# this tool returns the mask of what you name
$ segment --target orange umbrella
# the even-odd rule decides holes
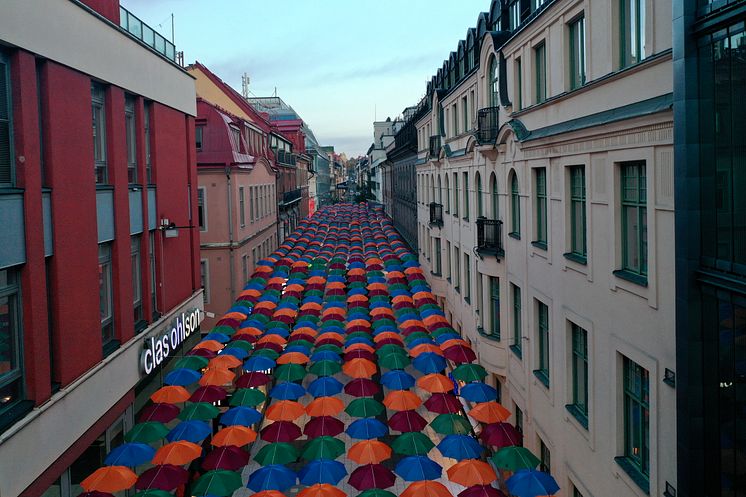
[[[348,452],[348,457],[359,464],[378,464],[390,458],[392,453],[391,448],[384,443],[375,439],[359,441],[351,446]]]
[[[322,305],[316,302],[307,302],[300,307],[301,310],[320,310],[322,309]]]
[[[371,323],[368,321],[364,319],[355,319],[353,320],[348,322],[346,328],[350,328],[356,326],[370,327]]]
[[[300,327],[293,331],[290,335],[291,337],[296,336],[302,334],[310,335],[312,337],[316,337],[318,334],[318,332],[312,328],[308,327]]]
[[[286,497],[284,494],[276,490],[266,490],[253,494],[253,496],[251,497]]]
[[[408,319],[401,324],[401,328],[416,327],[424,327],[423,322],[419,320],[415,319]]]
[[[251,288],[253,289],[249,289],[242,291],[239,295],[239,297],[258,297],[262,294],[259,290],[255,289]]]
[[[306,413],[304,406],[297,401],[283,400],[273,404],[267,409],[265,417],[274,421],[293,421]]]
[[[414,393],[408,390],[395,390],[390,392],[384,397],[383,404],[389,409],[397,411],[402,411],[413,410],[420,406],[422,403],[421,399]]]
[[[424,323],[429,325],[443,322],[447,323],[447,319],[443,316],[435,314],[427,316],[422,319]]]
[[[269,334],[263,336],[257,340],[257,344],[268,343],[273,343],[278,345],[283,346],[287,343],[287,340],[281,336],[276,334]]]
[[[453,381],[443,374],[435,373],[418,378],[417,383],[418,387],[431,393],[444,393],[452,391],[454,387]]]
[[[440,345],[441,350],[445,350],[453,346],[461,345],[464,346],[471,348],[470,344],[464,340],[459,338],[453,338],[455,339],[450,339]]]
[[[371,291],[376,290],[388,290],[388,285],[384,283],[372,283],[366,286],[366,288]]]
[[[338,315],[336,314],[346,315],[346,311],[347,312],[345,308],[331,307],[333,308],[328,308],[323,310],[322,312],[322,316],[333,315],[331,314]]]
[[[183,465],[189,463],[200,456],[202,452],[201,446],[197,444],[188,441],[180,440],[164,445],[158,450],[153,458],[152,463],[156,465],[165,464]]]
[[[277,360],[277,364],[307,364],[310,360],[308,356],[300,352],[289,352],[281,355]]]
[[[326,279],[324,277],[320,276],[314,276],[310,278],[307,281],[308,284],[321,284],[326,283]]]
[[[227,314],[223,315],[222,319],[231,319],[242,320],[246,319],[247,315],[243,313],[236,311],[232,311],[234,312],[225,313]]]
[[[390,316],[394,316],[394,315],[393,311],[389,308],[385,307],[379,307],[372,309],[370,312],[371,316],[379,316],[383,315]]]
[[[304,286],[303,286],[299,284],[295,283],[286,286],[285,290],[291,292],[301,292],[304,290]]]
[[[411,297],[407,295],[398,295],[394,297],[393,296],[392,301],[393,303],[397,304],[401,302],[407,302],[412,303],[413,301],[412,297]]]
[[[336,332],[324,332],[319,338],[319,340],[330,339],[337,340],[335,341],[343,342],[345,337],[341,334]]]
[[[436,481],[430,481],[427,480],[423,481],[417,481],[410,484],[400,495],[400,497],[453,497],[449,490],[442,484]]]
[[[413,298],[414,300],[425,299],[433,299],[434,301],[434,297],[432,293],[427,291],[420,291],[413,294]]]
[[[230,445],[240,447],[252,442],[257,439],[257,434],[250,428],[238,425],[234,425],[222,429],[219,431],[212,437],[211,444],[215,446],[226,446]]]
[[[293,268],[304,267],[308,267],[309,265],[309,263],[305,261],[301,260],[300,260],[293,262],[292,266]]]
[[[279,309],[274,312],[273,316],[281,316],[294,317],[298,314],[295,310],[288,308],[281,308],[283,309]]]
[[[358,294],[354,294],[347,298],[347,302],[351,303],[360,302],[366,302],[369,300],[366,296]]]
[[[349,270],[348,271],[348,276],[358,276],[365,275],[365,270],[362,268],[353,268]]]
[[[98,469],[82,481],[80,485],[88,492],[96,491],[113,493],[128,489],[134,485],[138,478],[136,474],[128,468],[124,466],[105,466]]]
[[[297,494],[297,497],[347,497],[346,493],[334,486],[329,484],[316,484],[306,488]],[[260,495],[255,493],[253,497],[259,496]]]
[[[258,336],[262,336],[263,332],[257,328],[253,327],[246,327],[238,330],[237,334],[246,334],[257,337]]]
[[[200,342],[193,347],[195,349],[206,349],[215,352],[220,350],[225,347],[220,343],[215,340],[205,340]]]
[[[417,267],[409,267],[411,268],[406,268],[404,271],[404,273],[408,275],[415,274],[422,274],[423,272],[421,268]]]
[[[496,473],[488,463],[477,459],[465,459],[450,467],[447,471],[448,476],[451,481],[467,487],[477,485],[489,485],[497,479]]]
[[[404,278],[405,274],[399,271],[392,271],[387,273],[387,278],[391,279],[396,278]]]
[[[155,403],[163,403],[172,404],[184,402],[189,399],[190,395],[188,391],[183,386],[163,386],[151,395],[151,400]]]
[[[467,414],[478,421],[489,424],[506,421],[510,417],[510,413],[507,409],[497,402],[493,401],[488,402],[477,403]]]
[[[402,339],[400,334],[392,331],[386,331],[388,332],[383,332],[379,334],[374,337],[374,343],[378,343],[383,340],[391,339],[400,340]]]
[[[375,352],[375,349],[371,346],[365,343],[355,343],[345,348],[345,352],[350,352],[358,350],[362,350],[367,351],[373,353]]]
[[[207,369],[203,375],[199,380],[199,384],[202,386],[214,385],[219,386],[228,384],[232,382],[236,375],[231,371],[220,367],[216,368],[211,368]]]
[[[271,267],[262,265],[257,267],[256,268],[254,272],[257,273],[269,273],[273,271],[273,270]]]
[[[416,357],[423,353],[427,352],[434,353],[438,355],[443,356],[443,351],[437,345],[428,343],[424,343],[417,346],[410,350],[410,354],[412,357]]]
[[[270,285],[281,285],[285,283],[286,279],[282,277],[278,276],[277,277],[273,277],[269,279],[267,284]]]
[[[342,369],[347,375],[353,378],[371,378],[376,373],[377,369],[376,364],[367,359],[361,358],[356,358],[345,363]]]
[[[329,289],[344,289],[346,285],[342,282],[337,281],[333,281],[328,283],[327,282],[326,288]]]
[[[244,364],[238,359],[234,356],[227,354],[223,355],[219,355],[215,357],[209,361],[209,368],[221,368],[226,369],[235,368]]]
[[[337,416],[344,408],[344,403],[339,398],[326,396],[317,398],[306,406],[306,413],[310,416]]]
[[[379,258],[371,257],[373,258],[369,258],[365,261],[366,265],[378,264],[382,264],[384,262]]]
[[[271,301],[263,301],[258,303],[254,306],[254,310],[263,309],[275,309],[277,306],[277,304]]]

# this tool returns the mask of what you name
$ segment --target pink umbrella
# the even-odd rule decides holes
[[[381,464],[367,464],[359,467],[353,471],[348,480],[349,484],[360,491],[376,488],[383,489],[393,486],[396,478],[393,472]]]
[[[172,404],[158,403],[153,403],[145,407],[142,411],[138,419],[139,422],[154,421],[165,423],[169,422],[176,418],[180,411],[178,407]]]
[[[189,399],[192,402],[208,402],[210,403],[224,400],[227,396],[226,390],[218,386],[209,385],[207,386],[202,386],[196,389]]]
[[[140,475],[135,485],[138,490],[155,489],[170,491],[187,482],[189,477],[189,472],[180,466],[168,464],[154,466],[147,470]]]
[[[207,455],[202,463],[202,468],[209,470],[221,469],[235,471],[249,463],[249,453],[241,448],[234,446],[223,446],[214,449]]]
[[[357,378],[345,384],[344,391],[348,394],[357,397],[372,396],[376,395],[380,390],[380,386],[372,380],[367,378]]]
[[[322,436],[330,436],[334,437],[340,434],[344,431],[344,423],[335,417],[329,416],[319,416],[311,419],[304,428],[304,434],[311,438],[316,438]]]
[[[415,410],[398,411],[390,417],[388,421],[388,426],[395,431],[406,432],[418,432],[423,430],[427,425],[427,421],[419,414]]]
[[[485,425],[480,435],[483,441],[489,445],[495,447],[500,448],[508,446],[521,445],[522,437],[521,433],[511,424],[504,422]]]
[[[425,407],[430,411],[441,414],[456,413],[462,409],[462,406],[458,398],[451,393],[433,393],[429,399],[424,402]]]

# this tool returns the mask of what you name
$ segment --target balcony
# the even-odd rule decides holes
[[[294,153],[288,152],[284,150],[275,150],[276,161],[279,163],[291,166],[296,166],[296,157]]]
[[[173,62],[177,62],[176,58],[177,56],[174,44],[167,40],[153,29],[123,7],[120,6],[120,27],[127,33],[145,44]]]
[[[481,144],[494,143],[496,140],[499,128],[499,107],[495,106],[481,109],[478,111],[477,120],[478,127],[477,132],[477,141]]]
[[[300,188],[283,193],[282,199],[282,203],[280,205],[284,206],[288,206],[300,200],[301,196],[301,189]]]
[[[432,226],[443,227],[443,205],[432,201],[429,205],[430,211],[430,219],[429,223],[432,228]]]
[[[442,138],[439,134],[435,136],[430,136],[429,141],[429,157],[437,159],[441,148],[441,143]]]
[[[477,250],[480,255],[494,255],[498,259],[504,255],[504,251],[502,239],[502,232],[503,222],[500,220],[488,219],[480,215],[476,220],[477,228]]]

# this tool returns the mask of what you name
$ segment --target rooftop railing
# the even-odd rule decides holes
[[[120,5],[120,27],[131,36],[139,40],[173,62],[177,62],[177,57],[174,44],[167,40],[152,28],[142,21],[136,16]]]

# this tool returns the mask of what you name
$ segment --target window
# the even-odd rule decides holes
[[[587,331],[574,323],[571,323],[571,327],[572,353],[571,357],[572,377],[572,404],[567,408],[587,430],[588,423],[588,344]]]
[[[522,110],[523,107],[522,102],[522,62],[520,58],[516,58],[515,63],[515,70],[516,100],[515,104],[518,111]]]
[[[537,300],[538,348],[538,369],[533,372],[545,386],[549,387],[549,380],[550,376],[549,367],[549,313],[548,306]]]
[[[434,253],[435,259],[435,272],[438,276],[441,274],[442,267],[441,266],[441,238],[434,238],[435,246]]]
[[[627,357],[623,357],[624,381],[623,393],[624,425],[624,462],[631,464],[635,470],[639,472],[647,478],[649,474],[649,372]]]
[[[546,181],[546,168],[535,168],[535,191],[536,213],[536,244],[546,249],[547,239],[547,204]]]
[[[645,0],[620,0],[620,66],[625,67],[642,61],[645,57],[645,25],[646,21],[645,4]]]
[[[446,203],[445,208],[445,212],[448,213],[450,212],[450,203],[451,205],[450,196],[449,174],[445,173],[445,201]]]
[[[573,490],[572,497],[584,497],[583,495],[578,488],[574,485],[572,485]]]
[[[241,152],[241,146],[240,133],[239,129],[232,126],[230,126],[231,136],[231,140],[233,145],[233,149],[237,152]]]
[[[201,152],[203,145],[203,136],[204,126],[196,126],[195,129],[195,135],[196,149]]]
[[[2,269],[0,273],[0,343],[3,347],[0,347],[0,414],[24,398],[23,381],[22,335],[22,323],[20,319],[20,288],[18,271],[14,269]]]
[[[131,239],[131,256],[132,276],[133,302],[134,322],[137,328],[138,323],[143,321],[144,317],[143,311],[142,290],[142,274],[141,253],[140,248],[141,240],[139,236],[133,236]]]
[[[491,198],[490,196],[491,204],[491,211],[492,219],[499,220],[498,213],[499,215],[498,198],[497,181],[494,173],[492,173],[490,177],[490,182]]]
[[[454,287],[456,292],[460,293],[460,279],[461,281],[460,258],[458,248],[454,246],[454,273],[453,271]]]
[[[455,102],[452,106],[451,110],[452,124],[453,125],[452,130],[452,136],[456,136],[459,134],[458,117],[457,109],[457,105]]]
[[[535,90],[535,103],[540,103],[546,100],[547,93],[546,82],[546,48],[545,43],[542,42],[534,48]]]
[[[586,83],[586,65],[585,42],[585,19],[582,15],[569,24],[569,33],[570,85],[570,89],[576,89]]]
[[[446,251],[445,249],[446,257],[446,276],[449,281],[450,281],[452,276],[451,263],[451,246],[450,242],[446,239]]]
[[[250,219],[252,223],[254,222],[255,218],[254,206],[255,190],[254,186],[250,186],[249,189],[249,201]]]
[[[510,348],[520,359],[522,356],[522,344],[521,299],[521,290],[518,286],[511,284],[512,303],[513,311],[512,321],[513,321],[513,344]]]
[[[469,205],[469,179],[468,172],[463,172],[463,195],[464,211],[464,215],[463,219],[468,221],[470,212]]]
[[[97,184],[108,184],[108,179],[106,131],[105,102],[105,90],[103,86],[93,82],[91,87],[92,99],[92,118],[93,134],[94,162],[95,180]]]
[[[0,51],[0,186],[14,186],[15,182],[15,174],[13,145],[12,104],[10,81],[9,61],[5,56],[4,52]]]
[[[499,107],[498,92],[498,78],[499,72],[497,59],[494,55],[490,60],[488,76],[489,78],[489,85],[488,89],[489,107]]]
[[[157,275],[156,267],[155,244],[155,237],[156,229],[149,232],[148,254],[150,267],[150,282],[151,298],[152,316],[154,320],[159,316],[157,309],[157,284],[156,273]]]
[[[646,181],[646,165],[644,161],[622,163],[620,171],[621,175],[622,243],[622,270],[640,276],[644,279],[647,274],[647,219],[646,198],[647,194]]]
[[[469,95],[470,107],[470,115],[472,120],[476,120],[476,113],[475,109],[476,105],[475,96],[475,91],[471,90]]]
[[[509,7],[509,29],[512,31],[516,29],[520,24],[520,0],[515,0]]]
[[[548,448],[541,438],[539,438],[540,450],[540,461],[539,470],[547,473],[551,473],[551,459],[550,452]]]
[[[573,166],[569,168],[570,176],[570,249],[572,254],[582,258],[584,260],[587,254],[586,237],[586,194],[584,166]]]
[[[209,304],[210,300],[210,294],[209,271],[209,261],[206,259],[200,259],[200,268],[201,286],[203,290],[203,296],[204,304]]]
[[[135,111],[135,99],[128,95],[125,99],[125,133],[127,153],[128,181],[129,184],[135,184],[138,182],[137,173],[137,149]]]
[[[523,433],[524,429],[523,422],[523,413],[521,409],[514,402],[515,422],[515,426],[516,430],[520,433]]]
[[[477,307],[476,311],[477,315],[477,324],[479,328],[481,333],[489,333],[485,329],[485,316],[483,310],[484,289],[483,288],[483,275],[477,271],[476,283],[477,303]]]
[[[459,182],[458,173],[454,171],[453,176],[454,190],[453,215],[458,217],[459,206],[460,200],[460,195]]]
[[[248,277],[249,273],[248,264],[248,256],[249,255],[246,254],[242,255],[242,280],[241,285],[245,285],[249,278]]]
[[[111,243],[105,243],[98,246],[98,265],[100,296],[100,319],[102,331],[102,340],[105,347],[114,340],[113,311],[112,257]]]
[[[468,131],[471,127],[470,125],[469,114],[468,100],[467,96],[463,96],[461,100],[462,113],[463,119],[463,130],[464,132]]]
[[[144,106],[144,132],[145,136],[144,139],[146,168],[147,184],[153,184],[152,171],[151,146],[151,122],[150,124],[151,116],[152,102],[147,101]]]
[[[437,183],[438,197],[437,202],[442,205],[443,201],[443,190],[442,186],[441,177],[439,174],[437,178]]]
[[[484,217],[483,195],[482,186],[481,175],[477,171],[475,180],[476,186],[476,195],[477,217]]]
[[[490,292],[490,334],[499,340],[500,338],[500,287],[498,278],[490,276],[489,278]]]
[[[245,226],[245,196],[244,187],[239,187],[239,214],[240,226],[243,227]]]
[[[516,173],[513,173],[511,180],[511,230],[510,235],[516,238],[520,238],[520,207],[519,186]]]
[[[468,254],[464,253],[464,300],[468,303],[470,302],[471,294],[471,275],[470,258]]]
[[[198,221],[199,231],[207,231],[207,218],[206,195],[206,191],[205,187],[198,187],[197,190]]]

